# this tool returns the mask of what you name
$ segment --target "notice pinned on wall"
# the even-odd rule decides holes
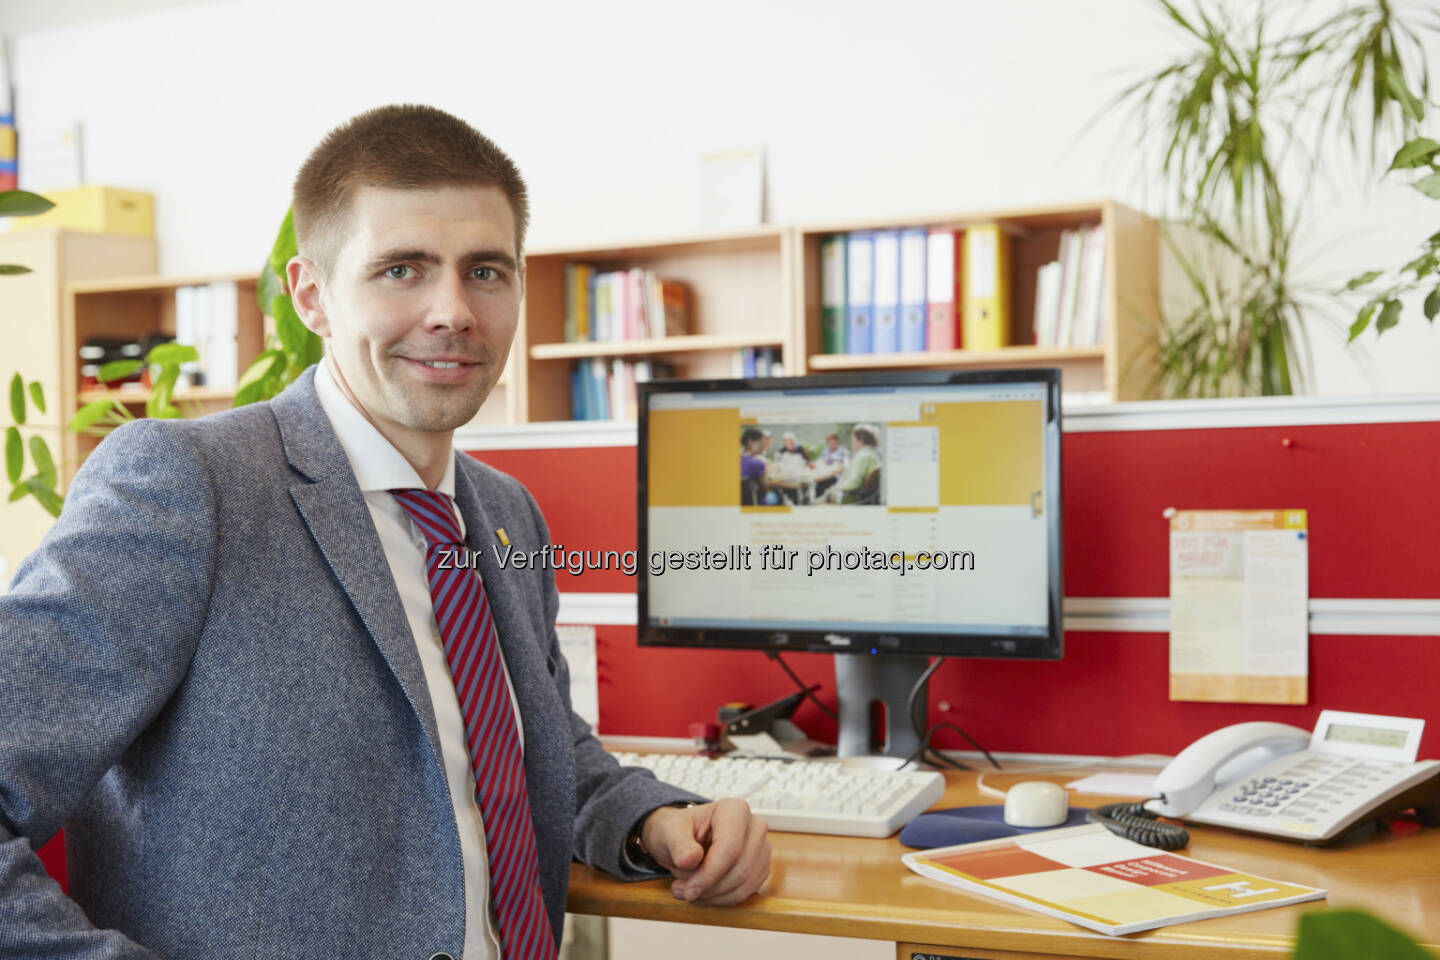
[[[556,625],[556,631],[561,649],[569,668],[572,709],[591,726],[592,731],[598,729],[598,676],[596,630],[593,625]]]
[[[1300,704],[1308,702],[1308,515],[1304,509],[1171,511],[1165,511],[1170,523],[1170,700]]]

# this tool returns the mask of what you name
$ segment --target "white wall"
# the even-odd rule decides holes
[[[533,247],[672,234],[694,228],[698,154],[717,147],[763,143],[767,149],[771,220],[800,223],[1117,197],[1154,211],[1157,193],[1145,190],[1127,159],[1135,136],[1109,117],[1083,138],[1079,132],[1124,82],[1178,48],[1175,30],[1142,0],[961,0],[814,0],[733,0],[725,3],[426,0],[256,0],[164,7],[71,26],[21,31],[12,43],[18,121],[79,119],[84,125],[87,179],[155,192],[162,272],[179,273],[256,269],[268,248],[299,163],[329,127],[364,109],[391,101],[424,101],[455,112],[501,143],[518,161],[533,190]],[[1381,184],[1365,195],[1349,177],[1317,191],[1302,253],[1307,276],[1334,287],[1364,269],[1401,263],[1439,224],[1440,206],[1399,185]],[[1311,318],[1317,355],[1316,393],[1412,392],[1436,390],[1440,336],[1423,321],[1418,301],[1407,304],[1407,318],[1372,350],[1378,373],[1371,383],[1319,318]]]

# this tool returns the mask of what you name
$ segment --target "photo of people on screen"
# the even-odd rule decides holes
[[[816,423],[747,425],[741,429],[740,500],[741,506],[884,505],[881,466],[883,429],[873,423]],[[778,444],[771,441],[779,435]]]

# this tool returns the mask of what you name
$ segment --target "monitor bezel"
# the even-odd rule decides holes
[[[705,649],[746,649],[840,653],[930,655],[976,658],[1060,660],[1063,653],[1062,441],[1061,374],[1057,367],[974,371],[895,371],[879,373],[828,373],[809,376],[744,379],[661,380],[637,384],[638,413],[636,445],[637,463],[637,638],[641,646]],[[1046,489],[1056,492],[1046,506],[1048,525],[1048,628],[1044,636],[1006,633],[895,633],[861,630],[793,630],[658,626],[649,624],[648,449],[648,420],[651,397],[666,393],[708,393],[866,387],[967,385],[990,386],[1012,383],[1044,385]]]

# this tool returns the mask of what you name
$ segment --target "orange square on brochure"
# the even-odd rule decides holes
[[[934,858],[929,861],[936,865],[973,878],[983,880],[1036,873],[1068,868],[1061,864],[1017,846],[1011,846],[992,850],[969,852]]]

